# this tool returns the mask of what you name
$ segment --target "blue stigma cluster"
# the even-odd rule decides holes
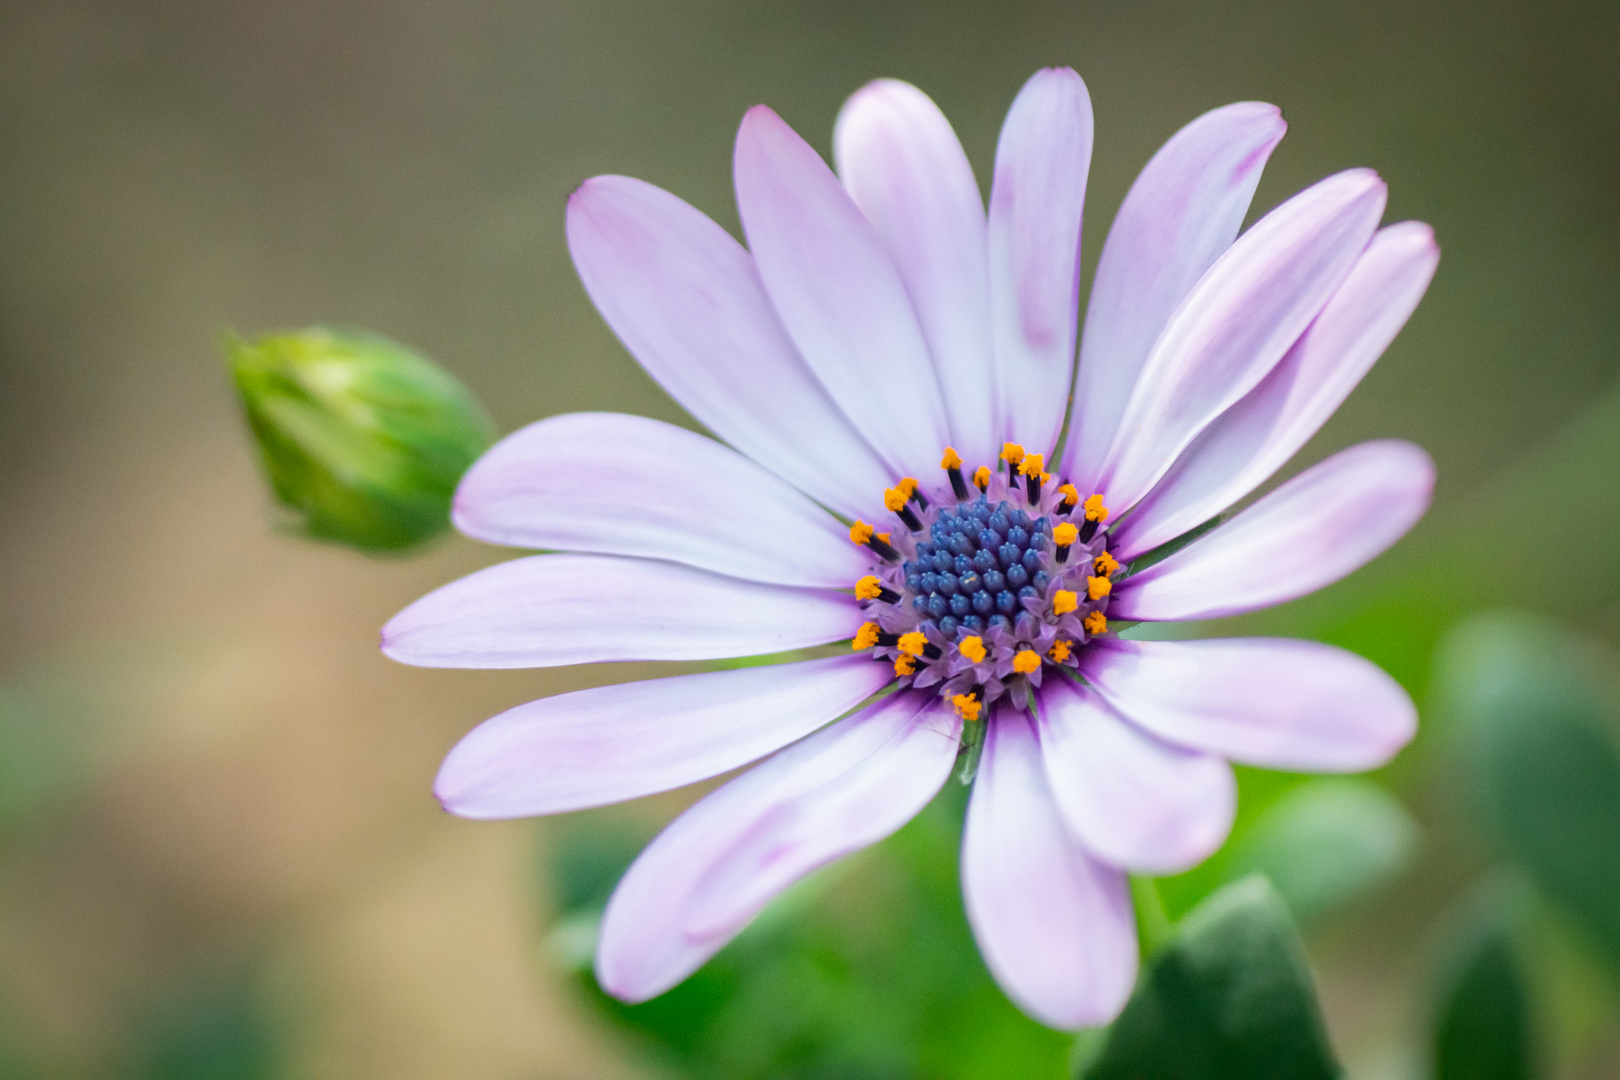
[[[945,638],[954,640],[959,630],[978,635],[997,625],[1010,628],[1015,615],[1023,611],[1022,598],[1044,596],[1050,579],[1051,523],[1046,516],[1036,518],[1004,501],[992,505],[983,495],[977,501],[941,508],[929,527],[927,539],[918,541],[916,557],[903,563],[905,583],[912,596],[911,603],[919,618],[934,624]]]

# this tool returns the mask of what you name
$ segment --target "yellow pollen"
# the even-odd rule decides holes
[[[1094,636],[1107,632],[1107,619],[1101,611],[1093,611],[1082,620],[1082,624],[1088,633]]]
[[[1024,448],[1019,444],[1008,442],[1004,444],[1000,457],[1004,460],[1011,463],[1017,463],[1022,460],[1025,454]]]
[[[1103,504],[1101,494],[1093,494],[1084,501],[1086,520],[1095,521],[1100,523],[1106,521],[1110,512]]]
[[[905,506],[909,498],[909,493],[902,488],[898,486],[886,490],[884,494],[884,502],[886,509],[892,512],[898,512]]]
[[[1087,578],[1087,589],[1089,600],[1096,601],[1111,594],[1112,582],[1106,577],[1091,576]]]
[[[857,599],[864,600],[876,599],[881,595],[883,587],[879,579],[874,575],[868,575],[859,579],[855,586],[855,595]]]
[[[1079,530],[1077,526],[1071,523],[1060,523],[1053,528],[1052,537],[1054,544],[1060,547],[1068,547],[1077,541]]]
[[[981,715],[982,704],[977,698],[969,695],[960,694],[953,696],[950,700],[951,705],[955,708],[959,716],[966,721],[977,721]]]
[[[958,647],[961,654],[974,663],[980,663],[985,660],[987,653],[981,637],[977,636],[971,636],[963,638]]]
[[[868,622],[861,626],[854,637],[852,645],[852,651],[860,651],[874,647],[878,642],[879,630],[876,624]]]
[[[859,520],[849,529],[849,537],[851,541],[859,545],[865,545],[872,537],[874,533],[873,527]]]
[[[1057,488],[1057,491],[1064,496],[1064,503],[1071,508],[1080,502],[1078,491],[1072,483],[1066,483]]]
[[[1041,666],[1041,657],[1031,649],[1024,649],[1017,652],[1013,660],[1013,671],[1023,674],[1031,674]]]
[[[896,489],[904,492],[908,499],[915,495],[918,484],[917,478],[912,477],[905,477],[896,483]]]
[[[1070,643],[1062,638],[1054,642],[1047,654],[1054,662],[1061,663],[1067,660],[1072,652]]]
[[[1053,479],[1053,474],[1046,472],[1042,472],[1040,479],[1043,485]]]
[[[960,468],[963,462],[958,453],[951,447],[946,447],[939,466],[944,469]]]
[[[892,534],[888,532],[885,532],[876,534],[879,539],[886,543],[890,543]]]
[[[1119,569],[1121,565],[1105,550],[1093,560],[1094,569],[1097,574],[1108,578]]]
[[[913,657],[921,656],[927,643],[926,635],[919,631],[914,631],[901,635],[897,643],[897,647],[900,652]]]
[[[990,470],[988,466],[981,466],[975,470],[973,478],[975,485],[983,489],[988,486],[990,475]]]
[[[1053,613],[1058,616],[1078,610],[1078,597],[1075,592],[1068,590],[1057,590],[1053,597]]]
[[[894,665],[894,670],[897,677],[909,676],[915,673],[916,667],[916,660],[912,657],[908,655],[902,655],[895,660]]]
[[[1047,477],[1044,468],[1044,456],[1039,454],[1030,454],[1023,457],[1019,469],[1020,474],[1027,477],[1033,476]]]

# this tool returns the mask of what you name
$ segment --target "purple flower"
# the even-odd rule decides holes
[[[1285,130],[1276,107],[1244,102],[1206,113],[1176,134],[1148,164],[1124,201],[1100,258],[1075,368],[1082,205],[1093,136],[1089,96],[1073,70],[1040,71],[1015,100],[999,139],[988,214],[962,148],[934,103],[904,82],[874,81],[848,101],[834,132],[838,175],[768,107],[747,113],[735,144],[735,183],[748,248],[677,197],[632,178],[598,176],[573,194],[566,219],[571,252],[593,302],[645,370],[723,443],[645,417],[569,414],[530,425],[487,452],[461,483],[453,517],[469,537],[559,552],[507,561],[442,588],[404,610],[383,631],[386,654],[414,665],[494,668],[739,657],[853,640],[852,654],[601,687],[527,703],[481,724],[448,755],[434,789],[449,811],[471,818],[510,818],[599,806],[679,787],[765,759],[697,803],[656,838],[619,883],[602,923],[596,971],[604,989],[630,1002],[658,995],[694,972],[794,880],[893,832],[929,801],[951,773],[965,730],[983,741],[961,856],[967,911],[989,967],[1014,1001],[1045,1024],[1071,1029],[1112,1019],[1133,986],[1138,961],[1127,873],[1172,874],[1202,861],[1224,841],[1236,807],[1231,761],[1287,770],[1354,771],[1382,764],[1413,736],[1416,711],[1400,686],[1370,662],[1320,643],[1271,639],[1122,641],[1118,622],[1209,619],[1285,602],[1341,578],[1387,548],[1426,511],[1434,475],[1427,455],[1404,441],[1365,442],[1308,469],[1193,543],[1149,566],[1140,557],[1224,512],[1264,483],[1329,417],[1397,333],[1423,294],[1439,256],[1427,225],[1379,226],[1386,187],[1371,170],[1346,170],[1304,190],[1237,235],[1265,162]]]

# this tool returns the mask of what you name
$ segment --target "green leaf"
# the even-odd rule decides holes
[[[1530,1080],[1535,1074],[1533,1045],[1525,980],[1516,957],[1511,934],[1523,899],[1496,886],[1475,899],[1457,931],[1441,984],[1434,1035],[1434,1080]]]
[[[1255,877],[1222,888],[1185,917],[1175,937],[1154,956],[1125,1009],[1109,1030],[1106,1043],[1082,1074],[1088,1080],[1331,1080],[1339,1075],[1320,1016],[1304,950],[1281,897],[1263,878]]]
[[[1528,872],[1544,896],[1562,908],[1592,935],[1610,966],[1620,971],[1620,758],[1610,724],[1610,708],[1595,672],[1614,663],[1590,645],[1545,622],[1526,615],[1500,614],[1468,621],[1448,638],[1442,653],[1439,691],[1455,723],[1480,819],[1499,849]]]
[[[1401,803],[1374,782],[1359,779],[1328,778],[1311,780],[1289,792],[1261,814],[1232,852],[1229,874],[1233,880],[1253,873],[1265,874],[1283,898],[1296,921],[1303,925],[1315,922],[1336,909],[1385,885],[1406,865],[1417,843],[1418,827]]]

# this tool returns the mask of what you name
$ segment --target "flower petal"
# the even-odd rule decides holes
[[[1194,437],[1259,382],[1283,357],[1343,281],[1372,236],[1385,205],[1386,187],[1372,170],[1356,169],[1336,174],[1303,191],[1267,214],[1224,253],[1183,300],[1154,346],[1126,406],[1098,485],[1117,514],[1141,499]]]
[[[1088,90],[1073,69],[1055,68],[1038,71],[1022,88],[1007,115],[999,137],[988,216],[991,316],[998,384],[999,437],[1026,444],[1034,451],[1048,454],[1057,441],[1065,413],[1075,359],[1082,215],[1093,142],[1093,119]]]
[[[1241,102],[1208,112],[1180,129],[1148,162],[1128,193],[1112,225],[1097,266],[1082,337],[1070,432],[1062,474],[1089,492],[1098,490],[1096,481],[1141,368],[1174,309],[1237,236],[1265,164],[1287,128],[1277,107],[1262,102]]]
[[[1215,756],[1170,745],[1120,719],[1093,691],[1064,679],[1051,679],[1040,692],[1039,734],[1046,776],[1057,805],[1071,829],[1092,854],[1115,867],[1153,875],[1177,874],[1203,861],[1221,846],[1230,830],[1236,811],[1236,782],[1229,764]]]
[[[654,186],[628,177],[602,176],[586,181],[568,201],[567,228],[569,247],[582,282],[602,316],[648,373],[693,416],[737,449],[819,501],[850,516],[868,513],[894,475],[832,402],[798,354],[766,296],[751,257],[724,229],[678,198]]]
[[[990,725],[968,811],[962,853],[962,881],[968,917],[988,967],[1009,997],[1033,1018],[1059,1029],[1072,1029],[1104,1023],[1116,1016],[1133,987],[1137,966],[1137,947],[1132,906],[1124,873],[1094,861],[1065,829],[1043,773],[1041,747],[1026,715],[1005,709]]]
[[[1397,439],[1361,443],[1329,458],[1300,474],[1219,528],[1120,584],[1108,614],[1132,620],[1184,620],[1222,617],[1263,608],[1310,593],[1344,577],[1387,549],[1420,519],[1428,507],[1434,483],[1434,463],[1420,447]]]
[[[530,548],[581,551],[672,560],[731,576],[777,584],[846,588],[867,569],[871,557],[849,541],[837,519],[773,474],[716,441],[660,421],[617,413],[579,413],[554,417],[532,424],[502,440],[475,463],[457,488],[453,519],[464,534],[486,541]]]
[[[656,996],[683,980],[743,929],[773,897],[814,870],[891,834],[919,811],[946,781],[955,760],[960,724],[948,710],[916,695],[901,693],[826,728],[785,749],[704,798],[664,830],[634,862],[614,892],[603,918],[597,961],[598,978],[605,991],[634,1003]]]
[[[743,227],[768,295],[803,358],[834,401],[892,467],[914,474],[935,466],[950,431],[932,359],[903,284],[878,235],[818,154],[767,106],[755,106],[746,114],[735,142],[734,169],[737,200]]]
[[[592,688],[533,701],[499,714],[476,727],[450,751],[435,781],[435,794],[448,811],[467,818],[498,819],[550,814],[615,803],[687,785],[742,766],[800,738],[860,703],[892,679],[892,671],[862,655],[696,674]]]
[[[1087,649],[1081,663],[1082,674],[1109,704],[1130,720],[1168,740],[1256,766],[1296,771],[1349,772],[1377,767],[1389,760],[1415,734],[1416,712],[1410,697],[1387,673],[1358,655],[1319,643],[1287,639],[1239,638],[1180,642],[1101,640]]]
[[[954,446],[967,461],[989,462],[995,457],[994,386],[990,343],[985,212],[980,192],[966,156],[946,117],[924,93],[908,83],[885,78],[868,84],[849,99],[840,113],[834,132],[834,156],[843,185],[876,231],[906,287],[938,374]]]
[[[552,554],[510,560],[466,576],[422,597],[390,620],[383,630],[383,652],[397,661],[427,667],[486,668],[532,668],[627,660],[695,660],[768,654],[852,637],[863,616],[852,596],[823,589],[800,589],[749,582],[673,563],[595,555]]]
[[[1380,230],[1342,284],[1288,355],[1246,396],[1209,426],[1115,533],[1122,555],[1128,558],[1162,544],[1212,518],[1259,486],[1299,450],[1346,398],[1394,338],[1420,300],[1437,267],[1439,253],[1428,225],[1405,221]]]

